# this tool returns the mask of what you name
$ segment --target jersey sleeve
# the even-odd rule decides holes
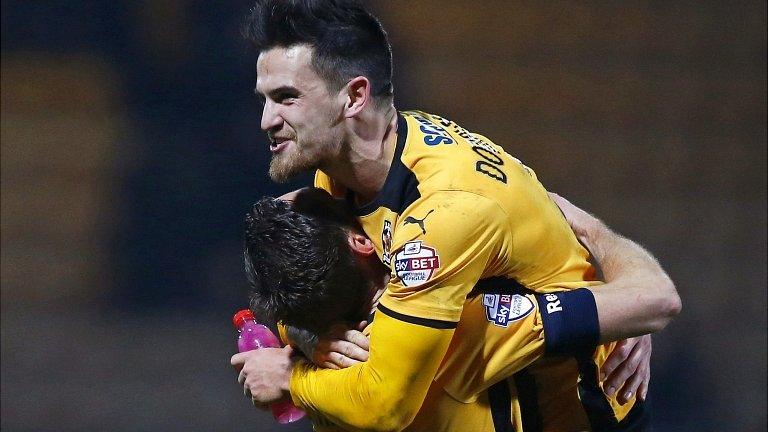
[[[503,274],[507,266],[506,257],[511,255],[507,249],[511,243],[511,234],[507,216],[494,200],[469,192],[459,191],[440,191],[411,205],[398,219],[392,242],[394,251],[391,256],[392,278],[380,303],[379,310],[402,320],[438,327],[453,326],[458,322],[467,296],[480,278]]]
[[[299,362],[294,367],[290,384],[291,395],[294,403],[309,413],[310,417],[320,416],[348,430],[400,430],[409,424],[421,406],[451,339],[454,330],[438,329],[404,322],[377,312],[371,334],[370,353],[368,361],[342,370],[319,369],[307,362]]]

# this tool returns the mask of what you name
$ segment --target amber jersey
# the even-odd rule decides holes
[[[533,171],[483,136],[469,132],[458,125],[441,117],[416,111],[401,113],[398,122],[395,154],[390,170],[380,193],[372,202],[356,208],[360,223],[385,264],[390,267],[392,279],[381,301],[382,310],[406,316],[428,325],[454,326],[459,320],[465,299],[480,280],[498,277],[513,281],[525,288],[540,293],[566,290],[591,284],[595,277],[595,270],[588,261],[588,252],[580,245],[558,208],[550,199]],[[335,196],[353,199],[352,195],[319,170],[315,178],[315,186],[325,189]]]
[[[470,430],[477,432],[524,432],[628,431],[641,424],[642,407],[633,400],[622,406],[616,400],[605,396],[598,382],[597,371],[615,344],[603,345],[593,352],[567,357],[543,357],[546,327],[535,295],[522,293],[502,294],[490,292],[468,298],[452,341],[415,419],[405,430],[409,432],[458,432]],[[322,416],[311,415],[317,432],[333,432],[343,430]],[[364,332],[369,333],[375,320]]]
[[[435,380],[455,400],[465,404],[508,376],[510,360],[483,363],[482,348],[453,341],[442,336],[438,329],[456,330],[467,298],[488,281],[500,281],[508,287],[535,293],[555,293],[594,284],[595,269],[587,261],[588,253],[578,242],[562,215],[532,171],[491,141],[438,116],[413,111],[401,113],[398,120],[397,140],[393,162],[382,190],[372,202],[357,208],[360,224],[373,242],[382,261],[389,266],[392,278],[380,302],[376,319],[378,330],[371,335],[371,357],[367,363],[342,371],[316,371],[308,366],[296,367],[290,384],[294,401],[302,406],[330,413],[332,421],[352,427],[365,424],[365,409],[374,409],[365,397],[384,378],[395,382],[388,385],[392,393],[405,391],[406,387],[423,389],[420,398],[428,397],[426,391]],[[315,185],[354,202],[354,196],[323,173],[317,172]],[[539,305],[544,317],[567,314],[555,294]],[[474,355],[450,360],[452,356],[439,354],[457,350],[475,350]],[[410,379],[393,379],[399,371],[410,370]],[[520,385],[509,387],[510,398],[517,396]],[[409,345],[395,339],[406,332],[409,337]],[[550,351],[546,337],[543,351]],[[402,352],[391,352],[393,345]]]

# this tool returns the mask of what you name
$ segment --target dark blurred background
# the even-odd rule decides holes
[[[253,95],[256,57],[239,35],[239,25],[250,3],[163,0],[148,2],[72,1],[2,1],[2,431],[308,430],[308,424],[278,429],[269,417],[253,411],[239,389],[228,361],[236,346],[230,315],[244,304],[247,289],[241,263],[242,220],[250,204],[265,194],[279,194],[309,180],[277,186],[267,179],[268,149],[259,127],[260,105]],[[531,2],[422,0],[369,2],[391,35],[395,61],[396,106],[438,113],[491,138],[537,171],[542,183],[605,219],[610,225],[654,251],[676,282],[684,302],[683,314],[654,340],[652,397],[657,431],[766,430],[766,3],[762,1]]]

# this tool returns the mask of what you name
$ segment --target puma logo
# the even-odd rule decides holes
[[[426,234],[426,231],[424,223],[426,219],[434,210],[435,209],[431,209],[423,218],[419,219],[415,218],[416,217],[409,216],[405,218],[403,225],[412,224],[416,224],[421,228],[422,232],[422,234]]]

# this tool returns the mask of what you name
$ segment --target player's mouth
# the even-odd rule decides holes
[[[289,138],[277,137],[273,137],[270,143],[270,150],[273,154],[277,154],[283,151],[293,140]]]

